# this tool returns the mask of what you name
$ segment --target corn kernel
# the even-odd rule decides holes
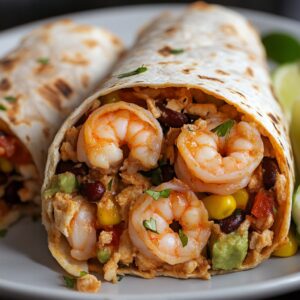
[[[236,202],[233,196],[229,195],[212,195],[207,197],[202,200],[208,212],[210,220],[211,219],[216,219],[218,220],[223,219],[229,216],[233,213],[236,208]]]
[[[13,171],[13,167],[12,163],[5,158],[1,157],[0,160],[0,170],[5,173],[9,173]]]
[[[298,247],[297,241],[292,231],[290,231],[287,238],[286,242],[277,248],[272,254],[273,256],[284,257],[289,257],[295,255],[297,251]]]
[[[246,209],[247,204],[249,199],[249,195],[246,189],[241,189],[239,190],[233,194],[232,195],[235,199],[237,208],[244,209]]]
[[[118,224],[121,222],[121,218],[117,207],[111,200],[111,204],[110,202],[109,205],[102,205],[101,201],[98,205],[97,214],[99,226],[110,226]]]

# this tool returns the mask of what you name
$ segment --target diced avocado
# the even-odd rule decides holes
[[[73,173],[67,172],[63,173],[58,175],[58,181],[59,191],[66,193],[73,193],[77,186],[77,181],[76,177]]]
[[[70,193],[74,192],[77,187],[77,181],[76,177],[73,173],[67,172],[58,175],[56,175],[52,178],[50,186],[44,192],[43,196],[46,197],[52,197],[55,193],[59,192]]]
[[[212,251],[212,263],[213,269],[230,270],[240,267],[244,260],[247,254],[248,246],[248,230],[246,230],[242,233],[237,231],[229,234],[223,235],[213,244]]]

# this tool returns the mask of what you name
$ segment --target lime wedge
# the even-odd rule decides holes
[[[279,101],[282,105],[285,113],[289,122],[291,121],[292,111],[293,106],[296,101],[300,100],[300,63],[298,62],[296,63],[286,64],[279,67],[275,70],[272,77],[273,79],[273,85],[277,96]],[[298,118],[300,118],[300,111],[298,111]]]
[[[265,47],[267,54],[268,58],[280,64],[293,62],[300,59],[300,42],[293,36],[287,33],[281,32],[274,32],[268,34],[263,37],[262,41]]]

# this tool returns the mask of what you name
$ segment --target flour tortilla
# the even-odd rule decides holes
[[[8,128],[23,144],[28,150],[36,167],[40,181],[36,183],[41,185],[49,146],[56,132],[64,120],[82,101],[86,97],[94,91],[97,84],[107,76],[108,72],[123,50],[123,46],[119,39],[111,33],[100,28],[75,23],[70,20],[61,20],[41,27],[28,34],[14,51],[12,51],[0,60],[0,103],[6,110],[0,110],[0,119]],[[0,227],[5,227],[17,219],[21,212],[17,208],[0,221]],[[4,99],[12,96],[16,101],[10,102]]]
[[[71,127],[91,106],[96,99],[113,91],[134,87],[150,87],[154,88],[179,87],[198,89],[225,101],[258,125],[260,132],[269,138],[275,152],[280,171],[285,176],[287,181],[281,192],[277,197],[281,202],[275,221],[275,232],[272,246],[266,247],[260,253],[253,251],[246,259],[240,270],[254,267],[270,256],[273,251],[286,237],[289,230],[293,186],[294,182],[294,169],[292,153],[289,139],[287,125],[280,107],[274,96],[266,64],[265,53],[257,33],[249,22],[240,15],[224,7],[198,2],[191,6],[179,16],[163,15],[157,19],[141,32],[135,46],[114,72],[116,74],[132,71],[143,65],[147,67],[147,71],[134,76],[120,78],[113,76],[93,95],[84,101],[80,107],[75,110],[60,129],[50,149],[43,188],[46,188],[55,172],[56,166],[60,158],[59,148],[67,129]],[[52,204],[44,200],[43,205],[43,221],[49,233],[55,231],[47,211]],[[176,55],[163,55],[163,50],[167,47],[174,49],[184,49],[183,53]],[[64,268],[70,273],[76,275],[77,266],[73,264],[64,264]],[[65,245],[54,245],[55,240],[50,237],[49,241],[50,247],[69,247]],[[70,253],[64,249],[61,256],[53,254],[60,263],[63,259],[63,253]],[[140,272],[128,268],[123,272],[135,274]]]

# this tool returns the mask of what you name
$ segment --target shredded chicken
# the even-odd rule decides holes
[[[120,212],[122,220],[128,221],[128,211],[130,206],[133,201],[143,193],[143,187],[133,186],[129,186],[121,191],[116,197],[116,202],[119,204],[120,208]]]
[[[122,179],[123,183],[130,185],[134,185],[142,188],[145,189],[149,188],[151,185],[150,180],[145,177],[139,173],[134,173],[132,174],[125,171],[123,171],[120,175]]]
[[[40,190],[39,186],[36,181],[37,180],[25,180],[23,183],[23,187],[19,190],[18,191],[18,195],[19,195],[22,202],[26,202],[35,200],[34,202],[38,201],[34,198],[37,197],[39,198],[39,196],[35,196],[39,194],[39,190]]]
[[[77,161],[77,155],[76,146],[79,133],[79,128],[71,127],[72,128],[68,129],[65,135],[65,140],[62,144],[61,148],[60,149],[61,155],[61,159],[64,160],[68,160]]]
[[[192,103],[194,104],[191,104],[186,108],[186,112],[190,114],[197,115],[201,117],[207,117],[208,114],[213,114],[217,113],[217,109],[215,105],[213,104],[198,104]]]
[[[259,252],[266,247],[271,246],[272,244],[274,234],[273,231],[266,229],[261,233],[255,232],[255,231],[251,233],[250,238],[249,248],[252,250],[255,250]]]
[[[115,252],[110,259],[104,266],[103,268],[104,274],[104,279],[108,281],[110,281],[114,283],[117,283],[118,279],[117,277],[118,263],[120,259],[121,255],[117,252]]]
[[[54,221],[57,229],[63,234],[67,237],[69,236],[69,230],[71,222],[74,216],[78,211],[80,206],[80,201],[84,201],[82,196],[76,196],[75,198],[71,194],[61,193],[60,192],[55,194],[55,196],[52,201],[54,217]]]
[[[78,278],[76,283],[76,287],[78,291],[82,292],[95,293],[99,292],[99,291],[101,287],[101,281],[98,280],[95,276],[90,274],[87,274],[83,276]]]
[[[279,205],[282,205],[286,200],[287,199],[286,194],[286,177],[282,174],[277,174],[277,176],[274,189],[277,197],[276,199]]]
[[[250,180],[249,185],[248,183],[248,188],[251,193],[257,193],[262,187],[263,179],[262,181],[263,172],[262,174],[262,169],[261,164],[254,172],[251,177]]]
[[[120,238],[119,246],[119,250],[118,251],[120,254],[120,262],[126,265],[128,265],[132,263],[133,259],[133,247],[130,241],[128,233],[128,230],[124,230]]]
[[[100,232],[98,242],[98,247],[101,248],[111,243],[113,236],[112,231],[106,231],[104,230]]]

